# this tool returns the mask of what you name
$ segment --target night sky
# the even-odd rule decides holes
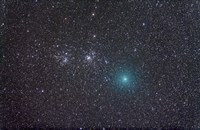
[[[63,128],[76,127],[81,128],[90,127],[94,128],[123,127],[151,127],[159,128],[164,127],[200,128],[200,0],[189,0],[185,1],[171,0],[126,0],[120,1],[114,0],[110,1],[96,0],[54,0],[30,0],[26,2],[21,0],[2,0],[0,3],[0,74],[0,127],[13,128],[34,127]]]

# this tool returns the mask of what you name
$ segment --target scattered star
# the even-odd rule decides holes
[[[148,0],[102,1],[98,0],[90,1],[73,0],[67,1],[56,1],[50,0],[47,2],[40,0],[29,1],[11,0],[2,0],[0,3],[1,14],[0,29],[1,44],[0,51],[1,56],[0,61],[0,96],[1,94],[0,111],[0,129],[40,129],[63,128],[70,129],[74,128],[81,129],[131,128],[180,129],[200,129],[200,113],[199,78],[200,70],[199,66],[200,48],[200,0],[177,1],[157,0]]]
[[[92,13],[92,16],[95,16],[95,13]]]

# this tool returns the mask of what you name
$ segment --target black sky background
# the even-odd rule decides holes
[[[45,1],[41,0],[29,1],[9,0],[11,1],[1,1],[1,56],[1,81],[0,85],[1,103],[1,127],[11,128],[36,127],[153,127],[168,127],[199,128],[199,79],[200,29],[200,1],[196,0],[186,1],[180,1],[166,0],[160,1],[156,0],[148,1],[141,0],[117,1],[82,1],[78,0],[64,1]],[[116,77],[122,73],[130,72],[132,81],[127,85],[117,81]]]

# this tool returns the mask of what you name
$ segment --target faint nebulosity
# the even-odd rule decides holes
[[[96,128],[121,127],[140,127],[145,128],[178,127],[187,129],[192,128],[200,128],[200,34],[200,0],[181,1],[173,0],[123,0],[119,1],[115,0],[106,1],[100,0],[32,0],[28,1],[14,0],[2,0],[0,3],[0,36],[1,40],[0,51],[0,119],[0,127],[10,128],[39,127],[51,128],[88,127]]]

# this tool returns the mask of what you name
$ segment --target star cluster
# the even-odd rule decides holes
[[[96,0],[92,1],[86,0],[71,0],[67,1],[59,0],[42,0],[22,1],[18,0],[6,1],[4,0],[0,2],[1,15],[0,22],[0,36],[1,40],[0,47],[1,60],[0,65],[0,127],[11,128],[22,128],[26,127],[31,128],[37,127],[52,128],[66,128],[77,127],[81,128],[90,127],[94,128],[121,127],[156,128],[166,127],[195,128],[200,128],[200,83],[200,72],[199,68],[200,58],[200,0],[183,1],[163,0],[140,0],[108,1]]]

